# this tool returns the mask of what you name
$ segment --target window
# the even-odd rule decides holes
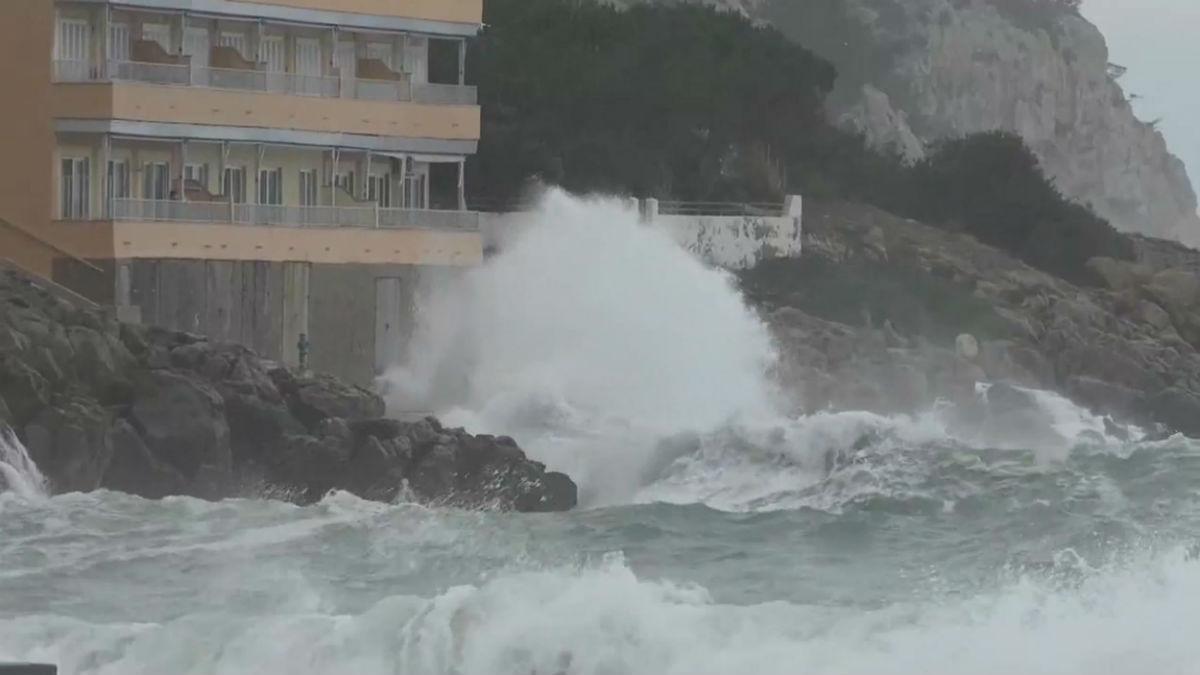
[[[142,26],[142,40],[157,42],[167,54],[172,52],[172,33],[170,25],[166,24],[144,23]]]
[[[82,81],[90,79],[95,75],[91,67],[90,25],[84,20],[61,18],[58,23],[56,42],[56,79],[63,81]]]
[[[107,186],[106,203],[111,207],[113,199],[127,199],[131,197],[130,165],[126,160],[109,160],[107,170]]]
[[[123,23],[112,23],[109,27],[109,34],[108,57],[113,60],[127,62],[131,60],[131,36],[130,25]]]
[[[63,18],[59,20],[57,42],[57,58],[61,60],[76,61],[88,61],[90,54],[90,26],[86,20]]]
[[[340,75],[345,78],[352,78],[356,77],[357,69],[357,60],[356,47],[354,42],[343,41],[338,43],[336,53],[336,65],[339,70]]]
[[[222,193],[225,198],[235,203],[246,203],[246,173],[244,167],[227,167],[224,172],[222,187]]]
[[[260,46],[260,56],[259,61],[265,64],[267,72],[281,73],[286,71],[286,50],[284,37],[280,36],[267,36],[262,39]]]
[[[354,187],[355,183],[353,173],[349,172],[340,172],[335,175],[334,182],[335,187],[352,196],[355,196]]]
[[[143,184],[143,200],[166,200],[171,197],[170,182],[170,165],[165,162],[149,162],[144,165]]]
[[[283,172],[281,168],[275,169],[264,169],[260,171],[258,183],[258,204],[267,205],[282,205],[283,201],[282,188],[282,184]]]
[[[218,39],[218,46],[234,48],[239,55],[245,58],[246,52],[246,37],[243,33],[229,32],[222,32]]]
[[[404,70],[411,75],[413,82],[424,83],[428,81],[428,38],[409,35],[406,40],[405,47],[405,57]]]
[[[389,68],[393,68],[393,45],[386,43],[370,43],[366,45],[365,56],[368,59],[372,59],[379,60]]]
[[[192,67],[197,68],[206,68],[210,65],[211,53],[209,34],[208,29],[201,26],[191,26],[186,29],[184,49],[185,54],[191,57]]]
[[[320,40],[315,38],[297,38],[296,43],[296,72],[302,75],[311,76],[319,76],[323,74],[323,61]]]
[[[324,73],[324,66],[322,50],[320,40],[313,38],[297,38],[295,42],[295,71],[303,77],[298,78],[296,93],[314,95],[326,94],[327,90],[323,90],[321,77]]]
[[[61,162],[61,173],[60,178],[61,198],[60,213],[62,220],[83,219],[89,217],[90,183],[90,169],[88,157],[80,158],[63,158]]]
[[[382,175],[373,175],[368,177],[368,200],[377,204],[382,207],[390,207],[392,202],[391,197],[391,177],[389,173]]]
[[[209,169],[207,164],[203,163],[197,164],[186,164],[184,170],[184,176],[185,182],[190,184],[195,187],[199,187],[206,191],[209,189]]]
[[[414,162],[410,157],[407,161],[407,168],[404,181],[404,207],[412,209],[427,209],[427,188],[428,164],[421,162]]]
[[[301,206],[317,206],[319,202],[318,173],[316,170],[302,170],[299,174],[299,188],[300,202]]]

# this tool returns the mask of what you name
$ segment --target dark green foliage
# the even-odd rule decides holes
[[[943,144],[925,161],[909,167],[897,153],[870,150],[863,138],[828,123],[823,106],[838,77],[831,65],[771,28],[759,27],[736,15],[692,5],[638,5],[624,12],[593,0],[487,0],[484,32],[473,48],[471,79],[478,83],[485,117],[479,153],[468,165],[469,203],[487,208],[519,201],[531,178],[571,190],[702,201],[767,201],[790,193],[863,202],[936,225],[961,229],[1048,272],[1076,281],[1089,280],[1084,263],[1094,254],[1129,259],[1133,245],[1084,208],[1067,201],[1044,176],[1034,155],[1014,135],[982,134]],[[835,0],[812,0],[838,25],[856,25]],[[837,50],[836,39],[822,48]]]
[[[472,186],[486,185],[489,194],[476,196],[486,201],[513,197],[530,175],[574,190],[596,190],[689,199],[765,199],[770,186],[746,184],[753,171],[737,171],[738,166],[766,157],[771,149],[795,129],[825,128],[821,105],[835,78],[833,67],[771,29],[759,28],[736,16],[697,7],[639,6],[624,12],[595,2],[564,3],[560,0],[488,0],[486,27],[473,60],[486,115],[479,160],[473,166]]]
[[[959,333],[968,332],[984,340],[1008,337],[1006,323],[987,302],[975,297],[970,289],[903,264],[859,261],[834,263],[818,255],[795,260],[771,260],[741,274],[740,279],[743,290],[756,304],[790,306],[822,319],[857,326],[862,325],[869,319],[876,329],[889,320],[901,334],[923,336],[935,342],[951,343]]]
[[[1020,138],[1012,134],[992,132],[945,142],[912,169],[912,188],[901,211],[908,216],[934,224],[959,227],[984,242],[1010,252],[1031,265],[1079,283],[1092,281],[1084,263],[1098,255],[1130,260],[1134,254],[1132,241],[1085,208],[1066,199],[1043,174],[1037,159]]]

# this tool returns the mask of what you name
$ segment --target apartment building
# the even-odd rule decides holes
[[[311,367],[365,382],[398,356],[413,320],[415,287],[479,262],[482,252],[477,216],[464,210],[464,161],[477,147],[481,121],[474,88],[464,83],[468,40],[481,28],[482,0],[4,0],[0,5],[0,46],[7,65],[0,75],[8,100],[1,104],[0,218],[21,235],[0,232],[0,254],[118,309],[126,318],[243,342],[278,358],[298,363],[301,341],[311,344]]]

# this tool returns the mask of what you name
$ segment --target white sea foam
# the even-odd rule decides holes
[[[782,675],[836,673],[906,674],[951,672],[968,674],[1041,673],[1060,675],[1106,673],[1188,673],[1200,659],[1200,645],[1191,635],[1200,618],[1200,567],[1177,551],[1122,568],[1087,570],[1073,587],[1025,577],[969,598],[950,597],[869,610],[776,603],[748,606],[721,604],[705,588],[639,578],[618,557],[592,569],[561,569],[505,575],[477,586],[458,586],[430,599],[407,596],[387,597],[360,614],[330,614],[318,602],[278,604],[251,614],[190,614],[162,623],[92,623],[50,615],[0,621],[0,658],[53,660],[69,675],[240,674],[286,672],[298,675],[340,672],[433,675],[719,675],[735,672]],[[279,579],[295,590],[298,579]]]
[[[6,426],[0,425],[0,480],[0,491],[6,483],[9,490],[20,498],[29,499],[39,499],[47,497],[47,481],[17,436]]]

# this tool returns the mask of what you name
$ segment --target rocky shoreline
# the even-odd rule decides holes
[[[972,396],[976,381],[996,382],[1056,391],[1099,414],[1166,433],[1200,434],[1200,253],[1167,241],[1141,239],[1138,263],[1094,258],[1095,286],[1081,287],[1044,273],[970,237],[932,227],[859,204],[813,201],[806,203],[803,259],[774,261],[741,275],[743,290],[767,320],[782,350],[779,380],[796,385],[796,408],[808,412],[827,408],[909,413],[928,407],[937,399],[963,400]]]
[[[302,504],[314,502],[333,490],[344,490],[370,500],[390,502],[400,498],[439,505],[534,512],[567,510],[576,506],[577,488],[570,478],[527,458],[512,438],[469,434],[461,429],[446,429],[433,417],[408,423],[386,418],[384,401],[375,393],[328,377],[299,374],[237,345],[212,342],[200,336],[120,323],[104,312],[76,306],[26,276],[0,271],[0,426],[12,426],[47,479],[53,494],[111,489],[151,498],[182,495],[211,499],[266,496]]]

